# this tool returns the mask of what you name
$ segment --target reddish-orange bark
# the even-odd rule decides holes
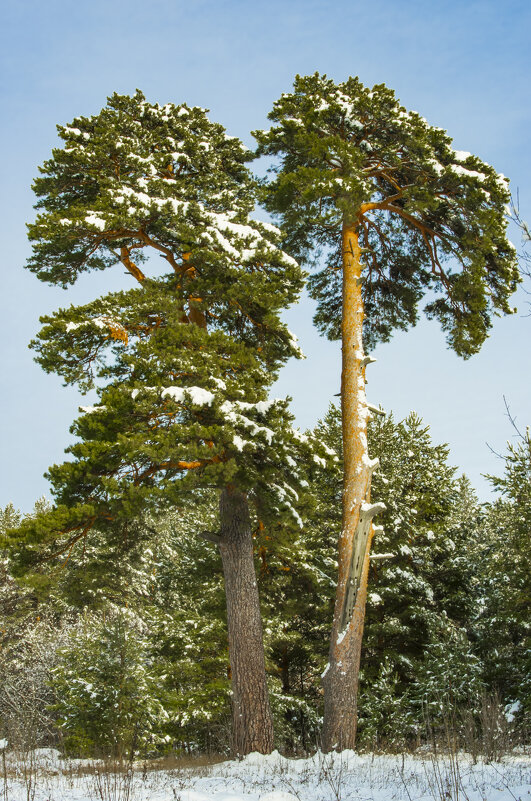
[[[145,276],[139,268],[134,263],[130,258],[129,251],[127,247],[122,247],[120,254],[121,260],[124,265],[127,269],[133,276],[137,280],[141,283],[145,280]]]
[[[365,392],[365,370],[366,364],[362,336],[364,313],[362,294],[362,256],[356,225],[344,225],[342,237],[343,259],[342,373],[341,388],[344,464],[342,529],[338,549],[338,582],[331,640],[329,664],[323,678],[325,705],[322,746],[324,751],[337,750],[355,747],[358,679],[366,600],[370,549],[373,533],[369,503],[371,476],[377,462],[369,460],[367,444],[367,422],[369,415]]]

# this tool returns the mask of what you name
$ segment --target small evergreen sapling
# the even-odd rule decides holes
[[[110,608],[104,613],[89,613],[81,617],[71,631],[59,654],[60,660],[52,672],[51,685],[55,695],[54,707],[67,752],[85,756],[110,756],[121,761],[126,758],[132,760],[137,753],[147,755],[165,740],[161,732],[169,717],[161,702],[161,687],[150,652],[150,646],[141,622],[129,611]]]

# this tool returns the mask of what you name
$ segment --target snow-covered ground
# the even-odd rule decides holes
[[[29,756],[15,763],[12,754],[6,753],[8,775],[7,784],[1,772],[3,766],[0,758],[0,801],[428,801],[528,801],[531,797],[531,758],[521,755],[513,755],[498,763],[473,763],[470,757],[462,754],[448,758],[425,756],[358,755],[350,751],[337,755],[317,755],[306,759],[286,759],[276,752],[268,757],[253,753],[240,761],[228,761],[200,768],[143,771],[140,765],[133,775],[97,774],[97,764],[79,760],[63,761],[54,749],[39,749],[34,759]],[[12,776],[16,767],[19,777]]]

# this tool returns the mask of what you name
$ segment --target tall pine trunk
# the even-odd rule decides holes
[[[362,272],[361,253],[356,226],[344,224],[342,236],[343,255],[342,364],[341,392],[344,465],[342,527],[338,550],[339,571],[330,648],[329,664],[323,677],[324,695],[324,717],[322,737],[322,748],[324,752],[354,747],[356,738],[359,671],[366,602],[370,547],[373,535],[372,517],[381,509],[381,505],[370,505],[371,476],[379,460],[369,460],[366,431],[369,414],[365,391],[365,370],[367,362],[363,349],[362,333],[364,314],[362,294]]]
[[[222,560],[226,592],[229,650],[232,682],[232,714],[233,718],[232,749],[235,754],[243,755],[256,751],[266,754],[273,750],[273,727],[270,709],[266,676],[262,625],[253,554],[253,546],[247,497],[233,486],[222,489],[220,501],[221,539],[219,545]]]

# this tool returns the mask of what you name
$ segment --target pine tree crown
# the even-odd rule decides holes
[[[49,468],[56,506],[22,525],[10,541],[18,547],[21,565],[35,562],[46,548],[52,557],[74,546],[95,525],[112,538],[131,521],[166,508],[191,492],[233,484],[259,502],[264,512],[300,520],[296,507],[298,491],[312,457],[324,463],[332,457],[324,446],[306,438],[293,428],[286,400],[267,401],[267,391],[280,365],[291,355],[301,355],[294,337],[279,317],[283,308],[298,297],[303,275],[295,260],[280,250],[280,231],[249,216],[256,198],[256,184],[245,165],[247,151],[219,125],[209,122],[204,110],[183,105],[152,106],[139,91],[133,98],[114,94],[100,114],[58,128],[66,147],[55,150],[35,184],[41,211],[29,232],[35,247],[28,265],[41,279],[64,286],[74,282],[81,272],[121,263],[138,283],[135,288],[110,294],[82,306],[63,309],[42,319],[44,326],[33,345],[42,366],[85,390],[97,387],[98,403],[83,407],[71,430],[79,440],[66,450],[74,459]],[[161,254],[171,271],[150,279],[140,269],[150,252]]]
[[[279,216],[285,233],[285,246],[300,260],[315,261],[324,251],[327,265],[310,279],[310,291],[318,302],[316,325],[331,339],[339,338],[341,314],[341,231],[344,226],[355,228],[366,256],[363,292],[366,312],[365,337],[368,348],[391,337],[394,328],[406,329],[418,320],[418,305],[427,292],[433,297],[423,309],[428,317],[438,319],[452,348],[465,358],[478,351],[492,324],[492,315],[512,313],[508,300],[520,280],[515,249],[506,237],[507,205],[510,199],[507,179],[478,157],[452,148],[452,140],[443,129],[431,126],[416,112],[406,110],[383,83],[368,89],[356,77],[337,84],[321,74],[295,78],[293,91],[282,95],[269,115],[274,124],[269,130],[254,132],[260,154],[279,156],[279,162],[272,170],[274,177],[263,193],[268,209]]]

